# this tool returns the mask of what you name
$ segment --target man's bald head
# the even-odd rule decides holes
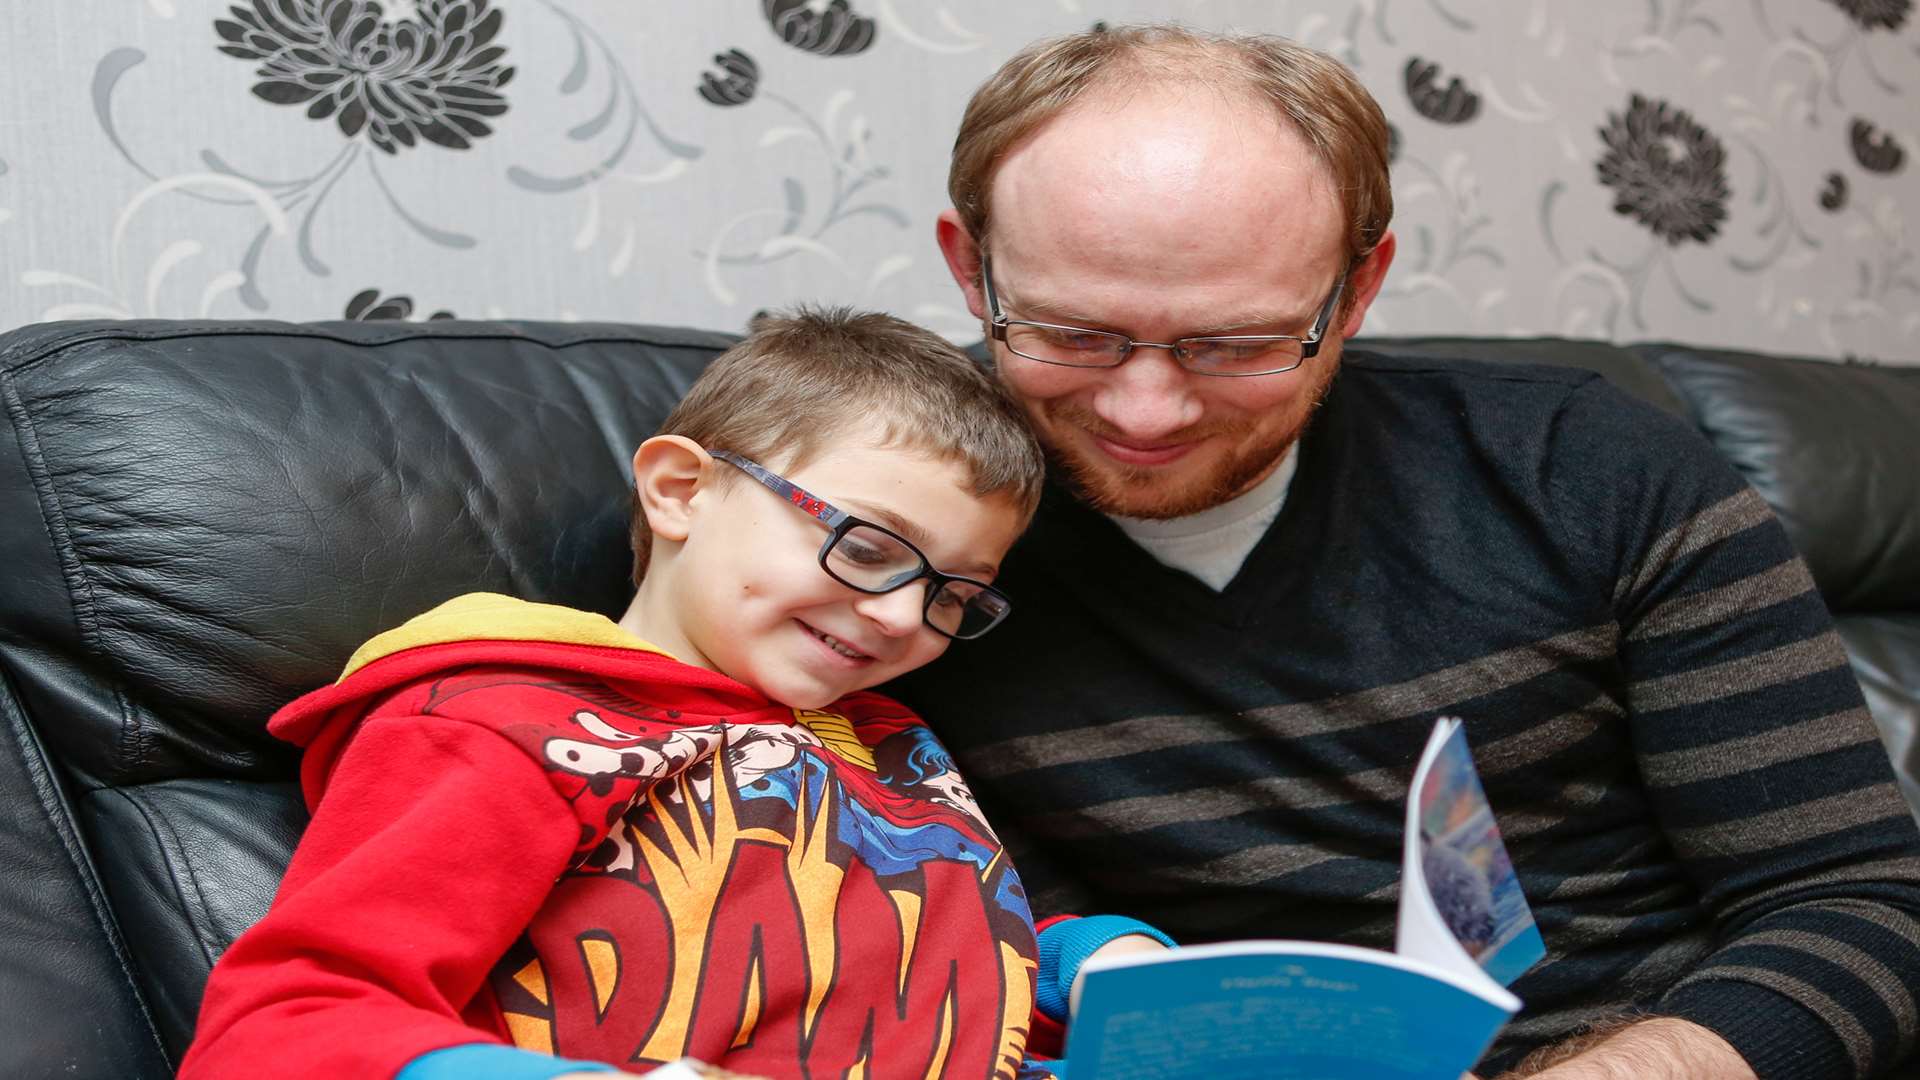
[[[1170,26],[1137,26],[1092,31],[1038,42],[1013,57],[975,93],[964,115],[952,157],[948,189],[962,224],[977,244],[987,247],[992,223],[992,184],[1006,157],[1056,117],[1091,98],[1110,94],[1122,97],[1174,86],[1184,91],[1211,90],[1228,98],[1250,99],[1269,109],[1302,142],[1341,197],[1348,259],[1356,263],[1370,253],[1386,232],[1393,211],[1387,159],[1387,123],[1378,105],[1349,69],[1329,56],[1279,37],[1259,35],[1217,34]]]

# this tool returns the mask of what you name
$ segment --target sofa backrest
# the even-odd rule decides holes
[[[212,324],[130,322],[49,324],[0,337],[0,566],[0,859],[0,1076],[165,1076],[188,1040],[211,961],[265,909],[304,821],[289,750],[263,732],[272,710],[331,679],[357,643],[456,594],[483,588],[617,615],[629,597],[627,461],[707,361],[733,339],[714,333],[626,326],[541,324]]]

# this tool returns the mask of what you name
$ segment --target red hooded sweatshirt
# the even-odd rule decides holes
[[[873,693],[852,694],[821,713],[789,709],[726,677],[675,661],[597,615],[477,593],[450,602],[364,645],[338,681],[281,709],[268,730],[306,748],[300,782],[312,817],[269,913],[215,965],[182,1077],[386,1077],[432,1049],[490,1040],[640,1071],[682,1056],[766,1076],[1014,1077],[1033,1016],[1036,945],[1032,920],[1017,876],[937,740],[905,707]]]

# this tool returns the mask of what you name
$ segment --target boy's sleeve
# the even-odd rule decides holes
[[[1163,932],[1149,924],[1129,917],[1109,914],[1082,917],[1057,916],[1038,923],[1038,964],[1036,998],[1037,1010],[1056,1022],[1065,1023],[1069,1017],[1071,988],[1085,961],[1101,948],[1119,938],[1136,935],[1151,938],[1171,949],[1177,947],[1175,942]]]
[[[577,1072],[619,1072],[613,1066],[596,1062],[581,1062],[501,1045],[477,1043],[435,1050],[413,1060],[396,1076],[394,1080],[547,1080]]]
[[[494,963],[527,926],[582,840],[583,825],[537,761],[499,733],[472,723],[426,715],[368,719],[338,760],[268,915],[235,942],[215,966],[203,1003],[196,1039],[182,1064],[181,1077],[390,1077],[424,1053],[488,1038],[461,1018]]]
[[[1148,937],[1172,949],[1178,946],[1165,933],[1145,922],[1120,915],[1075,916],[1061,915],[1048,918],[1036,924],[1038,943],[1035,1010],[1029,1034],[1028,1053],[1043,1058],[1058,1058],[1064,1051],[1066,1024],[1070,1017],[1071,989],[1086,959],[1108,943],[1133,934]]]

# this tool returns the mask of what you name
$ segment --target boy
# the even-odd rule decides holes
[[[215,966],[183,1077],[268,1075],[547,1078],[619,1065],[637,1072],[683,1056],[766,1075],[1013,1077],[1020,1069],[1038,995],[1057,1020],[1080,956],[1126,934],[1156,933],[1126,919],[1073,920],[1051,928],[1041,950],[1018,878],[940,744],[905,708],[866,690],[993,628],[1012,607],[990,580],[1038,501],[1043,461],[1019,414],[985,374],[940,339],[887,316],[828,311],[771,319],[713,364],[633,460],[636,597],[621,620],[481,593],[459,598],[365,644],[337,682],[280,710],[269,730],[306,748],[301,783],[313,816],[269,914]]]

